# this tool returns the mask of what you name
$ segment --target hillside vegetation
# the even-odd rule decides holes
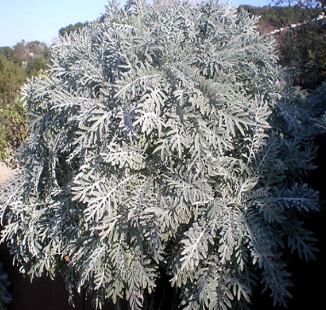
[[[26,121],[25,110],[19,95],[20,89],[27,79],[46,69],[50,59],[50,50],[45,43],[37,41],[27,42],[23,41],[16,44],[13,48],[9,47],[0,47],[0,161],[8,158],[20,145],[25,138],[26,130]]]
[[[322,9],[315,9],[296,6],[292,7],[272,7],[268,6],[262,7],[243,6],[242,8],[255,15],[261,16],[259,23],[259,33],[272,34],[277,41],[277,46],[279,58],[279,64],[289,70],[289,73],[294,85],[300,86],[300,87],[311,91],[321,85],[326,78],[326,21],[324,13]]]

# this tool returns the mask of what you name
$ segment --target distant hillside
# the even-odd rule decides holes
[[[259,31],[263,34],[271,34],[277,40],[279,53],[279,64],[289,69],[294,84],[306,89],[311,90],[319,86],[322,82],[326,80],[326,20],[321,9],[309,9],[296,6],[294,7],[269,7],[271,6],[260,7],[246,6],[240,7],[255,15],[261,16],[259,23]]]
[[[306,19],[312,19],[316,14],[316,10],[311,10],[296,6],[292,7],[286,7],[282,6],[278,7],[277,6],[271,7],[272,6],[257,7],[246,5],[240,6],[252,14],[261,16],[260,25],[268,23],[270,27],[274,28],[274,29],[283,27],[290,24],[298,23]]]

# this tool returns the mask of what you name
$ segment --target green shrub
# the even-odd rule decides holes
[[[71,292],[75,288],[90,291],[97,306],[101,307],[107,298],[116,302],[127,298],[131,309],[141,309],[164,272],[169,278],[172,286],[179,289],[182,309],[227,309],[240,304],[245,307],[248,303],[258,274],[266,290],[270,291],[274,304],[284,305],[289,295],[290,275],[281,257],[285,246],[306,259],[314,259],[313,239],[297,216],[318,209],[318,195],[299,181],[305,171],[312,168],[313,150],[308,129],[302,126],[310,122],[304,107],[305,97],[295,89],[289,88],[278,70],[272,42],[256,32],[257,18],[230,7],[210,3],[197,6],[186,2],[150,6],[140,0],[122,9],[111,3],[105,17],[64,38],[52,50],[52,64],[47,76],[34,78],[23,90],[30,120],[30,132],[22,156],[24,163],[20,184],[4,189],[4,197],[11,194],[4,211],[9,211],[3,235],[22,271],[34,278],[46,274],[52,277],[59,272],[63,275]]]
[[[22,102],[20,98],[17,98],[13,103],[2,108],[0,108],[0,160],[2,161],[7,159],[11,157],[17,150],[23,142],[25,138],[26,132],[26,112]]]

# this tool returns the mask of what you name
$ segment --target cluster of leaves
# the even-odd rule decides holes
[[[49,48],[43,43],[37,41],[27,42],[22,41],[13,47],[0,47],[0,161],[10,157],[23,141],[26,133],[25,127],[26,123],[25,110],[19,94],[21,87],[25,83],[27,78],[37,74],[41,71],[46,69],[50,58]]]
[[[309,114],[304,107],[305,95],[288,86],[279,74],[272,40],[258,34],[256,27],[258,19],[245,12],[211,2],[199,5],[186,2],[150,6],[141,0],[121,8],[114,3],[109,4],[105,18],[61,39],[52,49],[52,64],[46,77],[35,77],[24,88],[24,96],[30,119],[30,133],[23,151],[24,168],[18,177],[20,184],[2,189],[6,204],[3,213],[7,220],[3,235],[22,271],[35,278],[46,273],[53,278],[58,271],[63,275],[71,292],[76,287],[91,292],[97,307],[101,308],[107,298],[117,303],[122,299],[128,300],[131,310],[142,309],[147,292],[151,295],[163,272],[168,276],[173,287],[179,288],[182,309],[224,309],[247,305],[258,275],[265,289],[270,291],[274,303],[284,305],[289,295],[290,276],[281,257],[285,246],[306,259],[314,258],[313,238],[298,216],[318,209],[317,194],[299,181],[305,171],[313,168],[311,161],[314,155],[309,132],[303,125],[309,123]]]
[[[21,102],[18,98],[18,91],[22,85],[26,80],[26,74],[24,69],[18,64],[13,61],[8,60],[5,56],[0,56],[0,160],[4,160],[11,152],[19,142],[23,140],[23,136],[25,131],[23,128],[25,123],[24,118],[25,113]]]
[[[25,139],[26,131],[26,112],[21,100],[18,97],[13,103],[3,108],[0,108],[0,160],[2,161],[10,157],[20,146]]]

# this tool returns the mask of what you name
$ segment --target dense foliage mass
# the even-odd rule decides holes
[[[28,78],[37,74],[42,70],[46,70],[50,57],[49,49],[46,44],[38,41],[27,42],[23,41],[16,44],[13,48],[9,47],[0,47],[0,160],[4,160],[10,158],[24,140],[26,131],[26,119],[25,110],[19,94],[21,88]]]
[[[142,309],[163,273],[168,276],[173,287],[179,288],[181,309],[225,309],[248,304],[258,276],[265,289],[270,291],[274,304],[284,305],[289,295],[290,276],[281,256],[285,246],[305,259],[314,259],[313,239],[298,216],[317,209],[317,194],[299,181],[305,171],[311,169],[314,153],[308,130],[302,126],[309,123],[309,114],[305,108],[303,94],[287,86],[278,70],[271,40],[259,35],[256,30],[257,19],[243,11],[210,3],[199,5],[187,3],[150,6],[139,0],[122,9],[112,3],[102,21],[92,23],[70,36],[64,36],[52,49],[52,65],[46,76],[35,77],[24,88],[25,101],[30,117],[30,133],[23,151],[24,168],[18,179],[18,185],[2,189],[7,203],[3,211],[7,219],[3,235],[22,271],[34,277],[47,274],[53,277],[59,272],[64,276],[69,289],[85,289],[93,293],[95,304],[101,308],[106,298],[118,303],[120,299],[128,300],[131,309]]]

